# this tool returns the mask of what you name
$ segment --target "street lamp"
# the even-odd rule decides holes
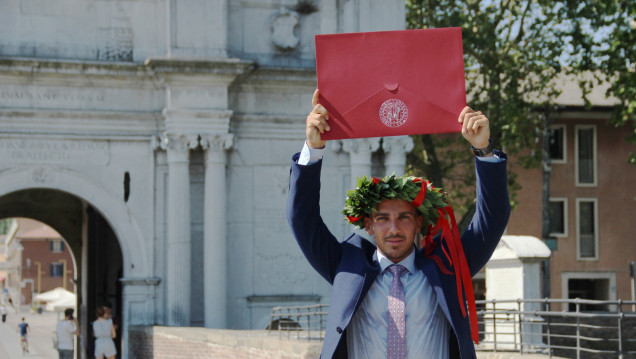
[[[41,292],[41,262],[37,261],[34,261],[34,263],[37,267],[38,269],[37,273],[38,283],[38,294],[42,293]]]
[[[63,288],[66,289],[67,271],[67,263],[65,259],[60,259],[60,263],[61,261],[63,264]]]

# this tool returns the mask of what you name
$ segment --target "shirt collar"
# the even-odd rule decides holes
[[[404,266],[411,274],[415,273],[415,249],[404,259],[398,263],[394,263],[380,252],[376,249],[374,255],[374,259],[378,260],[381,269],[380,273],[383,273],[387,267],[393,264],[398,264]]]

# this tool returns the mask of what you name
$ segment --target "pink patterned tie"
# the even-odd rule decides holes
[[[408,270],[400,265],[392,265],[387,268],[394,276],[389,288],[388,307],[389,311],[388,320],[387,347],[387,359],[405,359],[407,356],[405,323],[405,291],[403,285],[400,280],[400,276]]]

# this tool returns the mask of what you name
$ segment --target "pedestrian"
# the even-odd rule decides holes
[[[29,351],[29,345],[27,333],[28,333],[29,326],[26,322],[24,317],[22,317],[21,321],[18,325],[21,345],[24,345],[25,350],[27,354]]]
[[[3,304],[1,305],[0,306],[0,313],[2,317],[2,323],[5,323],[6,321],[7,313],[7,309],[5,305]]]
[[[452,210],[444,193],[422,179],[408,176],[358,179],[359,186],[348,194],[343,212],[350,223],[363,229],[374,239],[373,243],[354,233],[339,243],[323,222],[320,212],[320,175],[325,144],[320,135],[329,129],[329,113],[318,101],[319,93],[316,89],[313,100],[313,109],[306,119],[306,140],[302,152],[293,156],[291,170],[287,213],[290,227],[303,253],[311,264],[333,287],[321,358],[377,358],[475,358],[475,350],[471,339],[478,341],[475,305],[471,279],[486,263],[494,251],[507,225],[510,209],[507,188],[506,154],[491,149],[488,117],[466,106],[459,115],[458,122],[462,124],[462,135],[471,145],[474,154],[477,178],[476,191],[476,213],[467,229],[460,238]],[[420,234],[425,238],[423,248],[417,250],[414,243]]]
[[[113,340],[117,336],[111,319],[105,319],[105,312],[103,307],[99,307],[96,312],[98,318],[93,323],[93,333],[96,338],[94,354],[96,359],[102,359],[105,357],[108,359],[114,359],[117,353]]]
[[[79,335],[77,320],[73,317],[74,309],[68,307],[64,312],[64,319],[58,321],[56,328],[57,340],[57,348],[59,355],[59,359],[73,359],[74,351],[74,336]]]
[[[105,312],[104,319],[111,319],[116,335],[113,340],[116,349],[120,348],[120,330],[119,332],[120,325],[120,321],[119,317],[114,314],[112,310],[112,304],[110,301],[106,300],[103,305],[103,307]],[[117,358],[121,357],[118,353]]]

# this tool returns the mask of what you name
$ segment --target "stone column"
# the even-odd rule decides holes
[[[167,150],[168,173],[167,230],[167,258],[166,289],[167,297],[166,314],[167,324],[171,326],[190,326],[190,305],[191,289],[190,285],[191,271],[191,232],[190,199],[189,150],[197,146],[196,136],[187,136],[180,134],[164,134],[162,141],[162,147]]]
[[[385,153],[385,167],[387,176],[394,173],[398,176],[402,176],[404,173],[406,162],[406,154],[412,150],[414,146],[412,139],[408,136],[397,136],[395,137],[389,137],[383,138],[382,146]]]
[[[372,153],[378,149],[380,144],[380,138],[361,138],[357,139],[343,140],[343,150],[350,153],[351,184],[351,190],[357,186],[357,177],[361,177],[365,176],[370,177],[372,164],[371,157]]]
[[[226,202],[226,151],[232,146],[233,138],[231,134],[202,136],[201,146],[206,150],[205,157],[204,209],[204,315],[205,327],[212,328],[226,328],[227,269]]]

